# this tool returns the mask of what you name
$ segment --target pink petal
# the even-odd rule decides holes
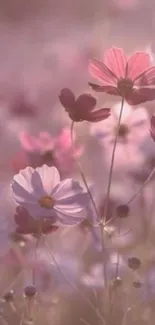
[[[139,76],[137,78],[135,84],[137,84],[143,86],[150,86],[155,85],[155,67],[151,67]],[[142,82],[143,79],[146,82]]]
[[[76,109],[79,111],[81,111],[81,113],[85,113],[87,111],[92,111],[96,104],[96,97],[95,99],[92,95],[88,94],[83,94],[79,96],[76,101]]]
[[[25,132],[21,132],[19,135],[19,139],[24,149],[31,152],[35,150],[36,149],[37,143],[36,138],[32,136]]]
[[[53,145],[54,147],[54,140],[51,135],[47,132],[40,132],[39,136],[40,140],[44,142],[45,144],[49,143],[47,144],[51,144],[51,147]]]
[[[138,105],[145,102],[155,100],[155,89],[145,88],[141,88],[139,89],[134,89],[130,97],[126,98],[127,102],[131,105]]]
[[[37,201],[35,194],[32,189],[32,191],[31,192],[29,188],[25,188],[19,183],[15,181],[12,184],[12,196],[15,201],[19,204],[20,204],[25,207],[25,201],[27,205],[27,203],[30,203],[32,205],[36,205],[36,201]]]
[[[46,165],[41,166],[43,167],[38,167],[36,168],[33,180],[33,185],[36,190],[36,192],[38,187],[38,191],[37,193],[41,195],[45,195],[45,193],[50,195],[52,190],[60,181],[60,176],[58,170],[54,167],[50,167]]]
[[[59,99],[62,105],[66,110],[67,111],[71,109],[73,106],[74,108],[75,102],[75,97],[73,93],[70,89],[66,88],[64,88],[63,90],[62,88],[60,95],[59,94]]]
[[[75,196],[80,193],[82,192],[82,188],[79,184],[78,182],[74,181],[71,179],[66,179],[62,181],[53,189],[52,194],[53,198],[54,197],[56,201],[59,200],[67,199],[68,197]]]
[[[80,212],[69,213],[67,210],[67,212],[64,210],[58,209],[56,210],[58,221],[60,224],[61,225],[67,225],[71,226],[74,225],[79,224],[85,219],[86,215],[84,208],[83,211],[81,208]]]
[[[151,119],[150,123],[151,125],[150,131],[152,139],[155,141],[155,116],[152,116]]]
[[[71,147],[71,140],[70,129],[66,128],[62,128],[64,129],[62,130],[60,135],[56,138],[55,143],[55,150],[66,150]]]
[[[146,111],[147,110],[142,107],[139,108],[133,111],[132,112],[129,117],[131,119],[129,120],[128,118],[128,123],[130,122],[131,127],[135,127],[140,126],[140,127],[145,124],[147,123],[148,119],[148,115]]]
[[[53,208],[50,209],[42,208],[37,201],[38,200],[36,200],[35,204],[31,204],[31,201],[30,203],[28,202],[22,202],[22,206],[27,209],[31,217],[35,219],[42,218],[50,218],[51,220],[51,215],[53,220],[53,217],[56,218],[56,215]]]
[[[88,82],[90,83],[88,83],[90,87],[91,86],[94,91],[99,92],[103,92],[111,95],[115,95],[118,96],[119,94],[119,92],[117,88],[113,86],[102,86],[92,83]]]
[[[105,84],[110,84],[115,85],[117,81],[117,78],[114,72],[115,71],[112,71],[101,61],[95,58],[90,61],[89,66],[88,68],[91,75],[96,78],[100,80]]]
[[[14,176],[12,186],[11,184],[12,190],[12,195],[16,202],[20,203],[25,201],[26,199],[29,203],[30,201],[33,205],[35,198],[35,192],[34,194],[33,189],[30,179],[31,181],[32,174],[34,173],[34,169],[31,167],[26,167],[25,169],[20,171],[20,173]]]
[[[115,76],[117,76],[117,79],[124,78],[125,76],[125,71],[127,62],[127,58],[123,50],[119,48],[114,48],[116,47],[109,49],[105,52],[104,58],[104,62],[107,67],[112,71]]]
[[[101,109],[90,113],[90,115],[87,120],[91,122],[98,122],[108,118],[110,115],[110,109],[108,108],[103,108],[105,109]]]
[[[150,63],[150,59],[149,54],[148,54],[144,52],[136,52],[135,54],[131,56],[128,60],[128,74],[127,72],[128,77],[134,80],[145,71],[149,67]]]

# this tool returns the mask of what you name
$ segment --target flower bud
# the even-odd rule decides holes
[[[116,216],[120,218],[124,218],[128,217],[129,213],[129,207],[128,206],[124,204],[125,205],[121,204],[123,205],[119,205],[116,209]]]
[[[135,257],[130,257],[132,258],[128,258],[128,267],[132,269],[132,270],[136,270],[140,268],[141,264],[141,262],[139,258]]]
[[[31,285],[26,287],[25,287],[24,291],[25,297],[29,298],[30,299],[34,298],[36,296],[37,292],[37,290],[35,286]]]
[[[3,297],[5,302],[8,302],[9,303],[13,301],[14,299],[14,292],[15,291],[11,290],[7,292],[6,292]]]

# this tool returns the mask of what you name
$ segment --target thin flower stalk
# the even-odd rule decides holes
[[[86,180],[84,173],[82,169],[81,163],[76,159],[77,165],[82,179],[87,191],[93,206],[96,213],[96,215],[98,219],[100,228],[101,236],[102,253],[103,263],[103,269],[105,285],[105,296],[108,289],[107,272],[105,256],[105,252],[104,235],[104,226],[101,220],[99,212],[97,208],[94,200]],[[72,147],[74,148],[73,132],[74,124],[74,120],[71,125],[71,135]]]

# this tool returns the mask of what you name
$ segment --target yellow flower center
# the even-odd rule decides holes
[[[119,89],[120,93],[121,96],[124,97],[125,97],[131,94],[133,90],[133,87],[134,85],[132,80],[128,78],[123,78],[119,80],[118,79],[117,88]]]
[[[55,201],[52,197],[48,196],[44,196],[40,198],[38,202],[39,202],[40,206],[44,208],[49,209],[53,208],[54,204],[55,206]]]

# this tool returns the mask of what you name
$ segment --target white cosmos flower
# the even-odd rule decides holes
[[[84,193],[82,188],[79,183],[71,179],[66,179],[60,182],[60,176],[58,170],[54,167],[50,167],[46,165],[41,166],[43,167],[38,167],[35,169],[31,167],[28,167],[22,170],[18,174],[14,176],[12,184],[11,183],[13,197],[16,203],[26,208],[31,216],[37,219],[42,217],[43,218],[51,218],[61,224],[73,225],[79,223],[84,220],[85,216],[85,208],[87,204],[88,197],[86,193]]]

